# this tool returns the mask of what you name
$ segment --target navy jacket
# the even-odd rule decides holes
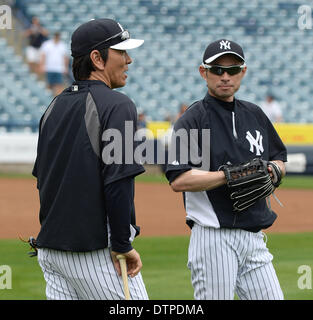
[[[134,196],[134,177],[144,171],[143,167],[131,160],[126,165],[124,152],[127,141],[125,129],[125,122],[132,123],[133,131],[129,134],[131,141],[136,128],[137,114],[135,105],[127,96],[119,92],[112,90],[100,81],[87,80],[75,82],[61,94],[55,98],[47,109],[40,122],[37,156],[33,171],[33,175],[37,178],[40,200],[40,217],[41,229],[37,238],[37,246],[68,251],[89,251],[112,246],[112,250],[123,253],[132,250],[131,241],[139,232],[135,219]],[[122,134],[119,143],[120,151],[121,161],[110,163],[110,145],[114,138],[110,136],[110,130]]]
[[[209,163],[206,167],[211,171],[217,171],[223,164],[238,164],[257,157],[267,160],[278,160],[287,161],[287,151],[272,124],[260,108],[254,104],[246,101],[235,99],[233,103],[226,103],[207,94],[204,99],[191,105],[176,123],[174,127],[175,132],[183,128],[188,132],[192,129],[198,129],[198,151],[201,156],[209,151]],[[187,213],[187,220],[191,220],[207,226],[219,228],[239,228],[249,231],[256,232],[272,225],[276,218],[276,214],[268,208],[265,199],[259,200],[254,205],[239,213],[233,212],[232,203],[229,197],[229,192],[226,185],[214,189],[202,192],[184,192],[184,202]],[[181,154],[179,151],[181,146],[178,142],[175,146],[176,150],[170,150],[176,157],[175,161],[168,163],[166,171],[167,177],[171,183],[180,173],[200,166],[192,162],[189,154],[188,163],[180,161]],[[209,129],[209,145],[206,150],[202,150],[202,144],[203,136],[202,129]]]

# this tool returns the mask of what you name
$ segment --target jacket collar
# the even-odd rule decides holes
[[[212,104],[214,106],[216,105],[220,106],[224,109],[228,111],[234,111],[236,103],[236,99],[235,96],[233,102],[226,102],[216,98],[212,96],[207,92],[205,97],[204,100],[211,108]]]

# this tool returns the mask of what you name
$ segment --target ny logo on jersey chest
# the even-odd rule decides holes
[[[255,152],[257,156],[259,156],[264,152],[263,143],[263,137],[260,132],[261,131],[255,130],[256,134],[256,137],[254,137],[248,130],[246,133],[246,139],[249,141],[250,145],[250,152],[254,153]]]

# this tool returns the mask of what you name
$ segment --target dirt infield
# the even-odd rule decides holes
[[[185,223],[185,214],[183,206],[182,195],[179,193],[174,193],[167,184],[145,183],[136,183],[135,200],[137,220],[137,224],[141,226],[142,236],[177,235],[184,235],[189,234],[189,230]],[[31,235],[36,236],[39,230],[39,223],[38,219],[39,205],[38,193],[36,189],[36,181],[32,179],[0,179],[0,217],[1,223],[0,238],[16,238],[20,235],[26,238]],[[272,206],[274,210],[278,215],[278,218],[272,227],[268,229],[268,232],[290,232],[313,231],[313,215],[312,211],[313,201],[313,190],[290,190],[278,189],[276,194],[285,207],[281,207],[272,198]]]

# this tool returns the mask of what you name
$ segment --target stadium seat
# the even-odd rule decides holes
[[[134,62],[130,67],[128,85],[121,90],[129,95],[151,120],[161,120],[170,114],[175,115],[181,102],[189,104],[203,97],[206,87],[198,72],[204,49],[210,41],[226,37],[238,42],[244,47],[249,71],[237,96],[260,103],[270,90],[283,106],[286,122],[313,122],[313,106],[310,98],[313,93],[313,84],[311,80],[313,69],[313,53],[311,49],[312,37],[311,33],[302,31],[297,28],[297,8],[303,3],[299,0],[273,0],[269,1],[247,0],[192,0],[173,1],[159,0],[137,0],[123,1],[117,0],[105,3],[101,0],[92,0],[84,2],[77,0],[19,0],[18,5],[28,19],[35,14],[39,16],[45,27],[51,32],[62,31],[62,39],[69,44],[71,33],[81,23],[89,19],[106,17],[116,19],[129,29],[133,37],[146,39],[144,44],[140,49],[130,52]],[[0,71],[9,75],[8,81],[1,80],[0,101],[0,129],[14,118],[14,114],[8,113],[3,106],[8,95],[16,95],[18,120],[29,128],[29,124],[41,115],[51,98],[51,94],[37,78],[30,78],[28,68],[7,44],[5,40],[0,37]],[[30,102],[23,104],[19,97],[28,96]],[[19,117],[25,111],[26,118]]]

